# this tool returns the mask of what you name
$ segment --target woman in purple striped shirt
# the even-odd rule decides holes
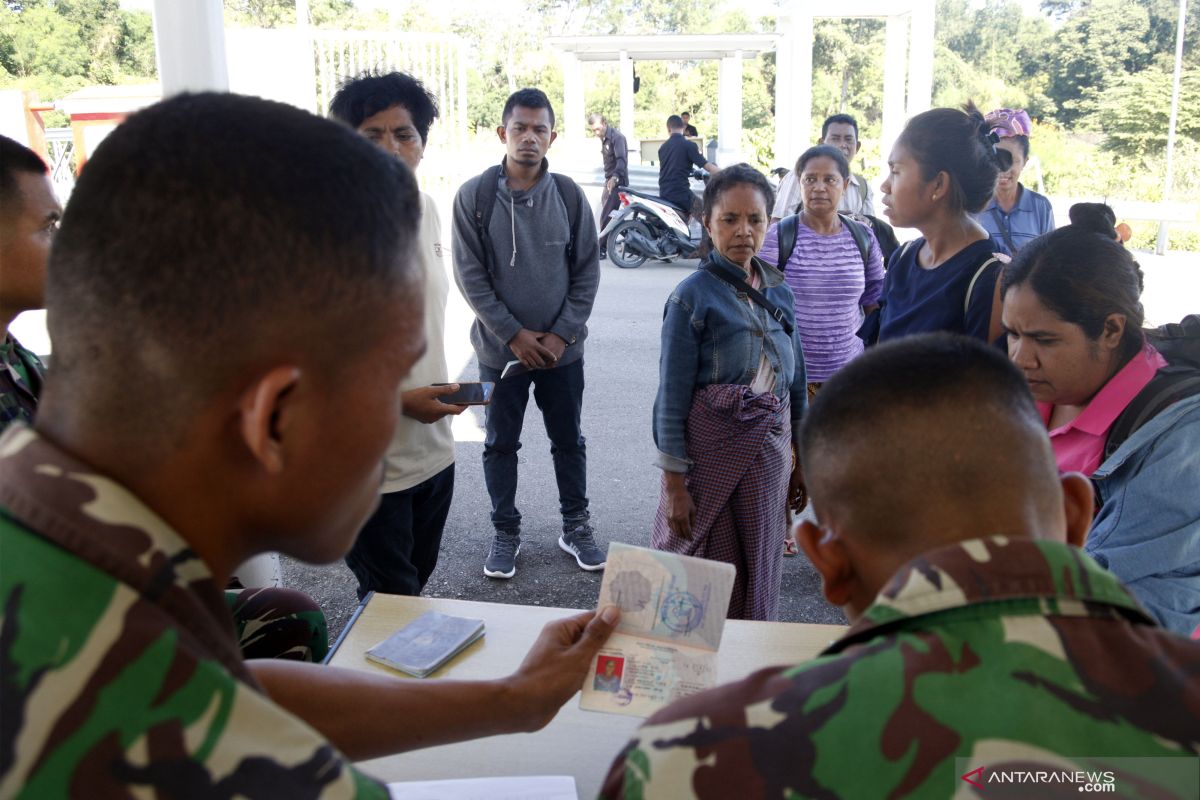
[[[837,148],[821,144],[802,153],[795,167],[802,194],[802,205],[797,217],[795,244],[785,265],[780,262],[780,222],[769,229],[758,257],[782,270],[795,296],[796,323],[804,349],[810,400],[822,383],[863,351],[863,341],[856,336],[864,312],[877,306],[884,278],[882,255],[870,226],[838,213],[838,205],[849,183],[850,169],[844,153]],[[849,226],[858,226],[860,236],[867,245],[865,254]]]

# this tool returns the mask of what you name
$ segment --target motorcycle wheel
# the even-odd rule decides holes
[[[648,239],[652,238],[652,234],[646,225],[637,219],[627,219],[618,224],[608,235],[607,244],[607,253],[611,262],[622,269],[631,269],[639,267],[647,261],[647,255],[638,251],[626,248],[626,240],[630,231],[636,231]]]

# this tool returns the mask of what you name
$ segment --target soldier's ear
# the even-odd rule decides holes
[[[237,409],[238,427],[243,443],[254,458],[268,474],[275,475],[280,473],[284,466],[284,435],[288,428],[291,419],[289,397],[300,378],[300,368],[290,365],[275,367],[260,375],[239,397]]]
[[[796,540],[822,578],[823,593],[828,602],[838,607],[846,606],[852,598],[855,579],[855,571],[844,545],[837,533],[828,527],[820,526],[810,520],[803,520],[796,523],[793,533]]]
[[[1066,521],[1066,543],[1079,547],[1083,546],[1092,522],[1095,510],[1093,488],[1090,480],[1080,473],[1064,473],[1060,479],[1062,487],[1064,510]]]

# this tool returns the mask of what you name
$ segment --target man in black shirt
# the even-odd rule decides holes
[[[710,173],[717,173],[718,167],[705,159],[695,144],[683,138],[684,122],[680,116],[672,115],[667,119],[668,139],[659,149],[658,154],[660,172],[659,177],[659,195],[684,211],[685,220],[692,209],[694,198],[689,185],[689,175],[694,167],[701,167]]]
[[[694,138],[698,137],[698,131],[690,122],[690,113],[685,111],[680,114],[684,127],[683,133],[686,138]]]
[[[619,196],[616,190],[619,185],[628,185],[628,150],[626,137],[618,130],[609,124],[605,117],[597,113],[592,113],[587,120],[590,129],[600,141],[604,170],[605,184],[602,196],[598,227],[601,231],[608,224],[611,212],[615,210],[619,202]],[[605,257],[606,237],[602,236],[599,241],[601,258]]]

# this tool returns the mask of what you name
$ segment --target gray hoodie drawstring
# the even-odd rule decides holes
[[[514,202],[510,191],[510,216],[513,250],[510,260],[510,267],[515,266],[516,252],[515,216]]]

